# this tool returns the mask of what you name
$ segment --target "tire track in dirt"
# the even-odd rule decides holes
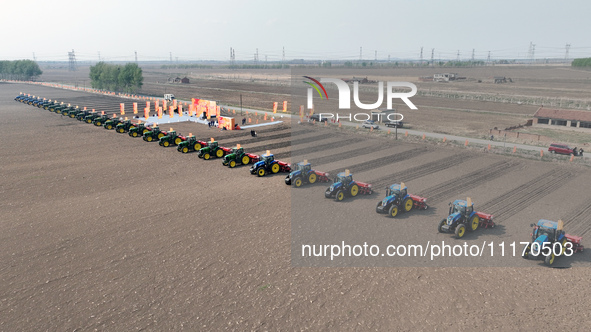
[[[573,235],[580,236],[585,235],[591,231],[591,222],[589,221],[589,217],[591,214],[591,202],[588,201],[578,206],[570,213],[566,215],[563,219],[564,223],[567,227],[568,233]]]
[[[516,161],[501,161],[480,170],[475,171],[450,180],[426,190],[424,195],[429,199],[429,201],[435,202],[461,191],[472,189],[486,182],[493,180],[506,174],[513,168],[522,164]]]
[[[565,185],[569,182],[568,179],[572,177],[572,172],[565,172],[557,169],[554,169],[537,177],[526,184],[509,191],[482,205],[479,209],[487,213],[493,214],[496,219],[506,217],[514,214]]]
[[[289,140],[272,144],[263,144],[255,146],[249,147],[249,151],[251,150],[256,152],[287,147],[298,144],[304,144],[329,138],[334,137],[334,135],[330,134],[325,134],[318,136],[310,136],[295,140]],[[276,159],[280,157],[279,155],[275,155]],[[291,153],[289,152],[285,152],[281,154]],[[330,145],[334,143],[329,143]],[[316,147],[319,148],[320,146]]]
[[[300,131],[293,133],[287,127],[284,133],[259,137],[261,136],[253,137],[248,139],[240,140],[232,140],[224,143],[232,146],[238,144],[242,144],[242,145],[246,144],[259,142],[271,140],[287,138],[289,137],[307,134],[312,131]]]
[[[405,182],[417,179],[436,172],[456,166],[475,157],[475,154],[467,154],[459,155],[455,154],[417,167],[393,173],[387,176],[382,177],[375,180],[371,183],[375,183],[374,187],[377,188],[395,183],[394,181]]]
[[[310,152],[317,152],[323,149],[333,149],[352,144],[346,140],[341,140],[341,141],[329,143],[321,145],[314,146],[302,148],[299,149],[281,153],[281,157],[287,157],[303,155]],[[348,156],[355,155],[355,156],[364,154],[375,153],[375,151],[367,147],[365,147],[354,150],[347,151],[314,159],[310,159],[309,161],[314,164],[318,164],[327,163],[325,160],[335,161],[341,159],[346,159],[339,157],[331,157],[334,156]],[[334,137],[333,133],[329,137]],[[359,152],[359,154],[355,153]]]
[[[372,153],[375,153],[375,151],[367,147],[363,147],[358,149],[332,154],[328,154],[323,157],[308,160],[311,164],[318,165],[327,164],[331,162],[343,159],[351,158],[352,155],[356,157]],[[303,156],[306,152],[310,152],[310,147],[290,151],[282,153],[288,157],[295,156]],[[334,149],[339,148],[343,146],[349,145],[352,143],[345,140],[328,144],[323,148]],[[316,147],[313,148],[316,150],[311,152],[318,152]]]
[[[341,168],[328,171],[330,173],[338,173],[338,171],[342,171],[345,169],[349,169],[352,173],[356,172],[369,170],[381,167],[390,164],[394,164],[417,156],[425,153],[429,151],[429,150],[422,148],[416,148],[414,149],[405,151],[395,154],[386,156],[376,159],[358,163],[356,164],[344,166]]]

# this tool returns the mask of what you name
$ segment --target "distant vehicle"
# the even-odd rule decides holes
[[[403,125],[403,121],[389,121],[384,123],[384,125],[388,127],[395,127],[402,128],[404,124]]]
[[[168,101],[171,101],[175,99],[175,98],[174,94],[164,94],[164,99]]]
[[[326,117],[322,117],[321,119],[319,114],[312,114],[314,115],[310,116],[310,121],[312,121],[314,120],[318,122],[327,122],[328,120],[328,118]]]
[[[556,143],[552,143],[548,149],[549,152],[552,153],[562,154],[569,155],[582,156],[584,151],[582,148],[577,149],[576,147],[571,149],[568,145],[564,144]]]
[[[372,120],[367,120],[362,124],[362,128],[370,128],[377,129],[380,127]]]

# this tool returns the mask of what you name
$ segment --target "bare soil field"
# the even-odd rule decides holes
[[[416,83],[419,93],[411,99],[420,111],[411,111],[401,101],[395,101],[393,105],[404,117],[409,128],[426,131],[480,138],[488,137],[490,128],[502,129],[524,124],[547,99],[557,104],[557,108],[568,108],[574,104],[591,105],[588,93],[591,89],[591,72],[563,66],[487,66],[470,68],[447,68],[443,67],[379,69],[366,68],[360,69],[311,69],[315,74],[341,78],[364,77],[374,80],[410,81]],[[194,97],[215,100],[239,108],[241,96],[243,107],[271,110],[274,102],[288,101],[288,111],[296,113],[300,105],[292,105],[290,79],[292,72],[288,69],[231,70],[222,68],[202,69],[163,69],[158,66],[146,66],[144,70],[144,84],[141,93],[160,97],[165,93],[173,93],[179,98],[187,100]],[[74,73],[61,69],[46,69],[41,79],[66,83],[78,86],[89,86],[88,67],[82,67]],[[445,83],[421,82],[418,78],[444,72],[456,72],[468,80]],[[367,103],[376,102],[376,87],[370,84],[361,86],[360,101]],[[319,106],[316,112],[330,111],[338,107],[334,98]],[[191,84],[177,84],[167,83],[169,78],[189,77]],[[510,77],[514,83],[493,84],[494,76]],[[336,95],[336,88],[327,85],[329,95]]]
[[[454,242],[449,235],[436,233],[436,222],[447,213],[447,202],[470,195],[479,210],[494,214],[499,227],[468,235],[466,242],[529,240],[530,224],[541,218],[565,220],[567,232],[588,237],[591,231],[588,215],[591,205],[587,192],[591,179],[590,169],[564,163],[549,163],[482,153],[473,150],[372,137],[363,134],[339,133],[330,128],[286,124],[260,129],[256,140],[246,132],[222,132],[187,123],[173,125],[176,130],[205,139],[213,136],[224,146],[242,143],[246,151],[260,153],[270,148],[281,160],[297,162],[306,157],[317,170],[335,172],[350,168],[357,180],[375,184],[376,194],[339,203],[323,198],[324,184],[290,190],[283,182],[284,174],[259,178],[248,173],[246,166],[228,170],[219,160],[202,161],[195,156],[73,120],[12,100],[21,91],[98,109],[115,107],[121,101],[117,98],[37,86],[0,83],[0,126],[3,134],[2,159],[0,241],[0,331],[74,330],[364,330],[536,330],[559,324],[562,329],[586,330],[591,304],[588,298],[589,250],[557,263],[566,269],[549,269],[534,261],[498,257],[479,260],[480,267],[294,267],[293,212],[311,221],[304,225],[326,243],[332,234],[349,234],[351,240],[381,241],[405,233],[411,243],[429,238]],[[431,207],[393,220],[373,211],[387,184],[405,181],[411,192],[428,197]],[[293,209],[311,201],[315,209]],[[373,265],[358,261],[348,265]]]

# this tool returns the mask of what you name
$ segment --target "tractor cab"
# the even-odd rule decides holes
[[[392,185],[386,189],[386,197],[392,196],[396,196],[398,198],[402,198],[407,196],[407,186],[402,187],[402,185],[400,184],[394,184]]]
[[[208,145],[208,147],[212,150],[217,149],[218,147],[218,142],[216,141],[211,141]]]
[[[554,242],[559,241],[563,238],[565,233],[562,228],[562,222],[558,222],[542,219],[535,225],[532,237],[533,237],[533,241],[542,243],[547,242]]]
[[[340,183],[341,183],[345,186],[347,186],[351,183],[353,182],[353,178],[352,174],[346,174],[345,172],[341,172],[340,174],[339,172],[333,181],[333,184]]]
[[[296,171],[299,171],[303,173],[309,173],[307,172],[311,171],[311,164],[309,163],[299,162],[301,163],[296,164]]]
[[[261,161],[264,162],[265,165],[269,166],[274,160],[274,155],[272,154],[261,155]]]
[[[240,148],[234,147],[236,148],[232,148],[231,154],[233,154],[239,156],[243,154],[244,152],[243,153],[243,149],[241,146]]]
[[[470,216],[474,210],[474,207],[472,202],[469,203],[465,200],[455,200],[454,202],[450,204],[449,215],[456,214],[456,213],[460,215],[466,216]]]

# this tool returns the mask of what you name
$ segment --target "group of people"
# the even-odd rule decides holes
[[[583,156],[583,153],[585,151],[581,148],[577,149],[577,147],[574,147],[573,150],[573,155],[578,156]]]

